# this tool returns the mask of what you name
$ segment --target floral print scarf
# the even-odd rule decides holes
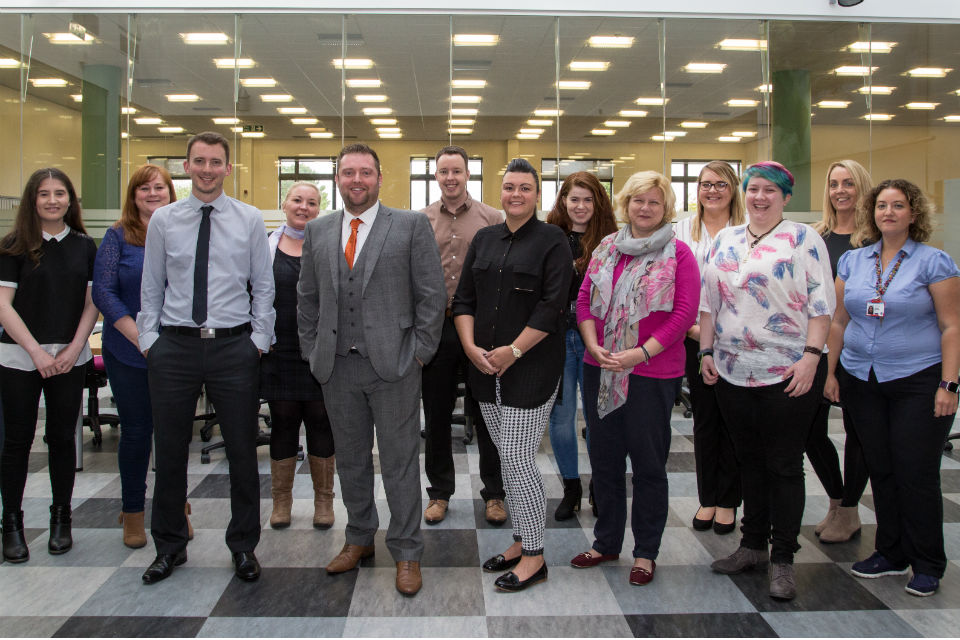
[[[603,346],[612,353],[635,347],[638,341],[638,322],[654,311],[669,311],[673,309],[676,267],[676,243],[672,225],[666,224],[647,238],[632,238],[629,224],[604,239],[593,253],[585,276],[592,281],[590,311],[593,316],[603,320]],[[603,368],[601,374],[598,401],[598,415],[602,418],[626,403],[630,371],[617,373]],[[628,255],[636,258],[626,264],[615,286],[613,282],[614,271],[622,255]]]

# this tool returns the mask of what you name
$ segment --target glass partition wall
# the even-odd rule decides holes
[[[826,169],[835,159],[852,158],[864,164],[876,180],[900,176],[917,182],[934,198],[939,212],[934,242],[953,251],[950,220],[960,219],[960,73],[960,25],[633,17],[494,15],[405,15],[302,13],[208,14],[41,13],[0,15],[0,120],[5,152],[0,159],[0,225],[8,225],[25,179],[37,167],[58,166],[76,181],[95,237],[115,218],[129,172],[144,162],[164,163],[185,192],[189,184],[180,171],[188,135],[212,128],[231,139],[234,168],[227,192],[264,210],[271,226],[285,186],[298,179],[314,180],[325,191],[324,207],[337,208],[332,161],[343,144],[366,141],[380,153],[384,175],[383,202],[404,208],[431,198],[430,160],[444,144],[461,144],[472,157],[471,191],[498,208],[500,175],[511,157],[526,157],[543,174],[542,210],[550,210],[559,182],[573,170],[593,170],[612,193],[635,171],[653,169],[670,175],[682,211],[695,208],[695,176],[704,162],[721,158],[741,167],[769,157],[785,163],[798,178],[790,216],[807,221],[819,218]]]

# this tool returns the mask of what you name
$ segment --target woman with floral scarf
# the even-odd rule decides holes
[[[683,340],[696,315],[700,294],[700,279],[696,259],[687,245],[676,240],[670,223],[675,215],[675,198],[668,177],[649,170],[632,175],[614,199],[624,227],[604,239],[593,253],[577,302],[578,323],[586,348],[584,372],[585,415],[591,436],[590,459],[599,518],[594,528],[595,541],[591,549],[576,556],[570,563],[577,568],[588,568],[619,559],[626,523],[625,461],[629,454],[632,469],[633,495],[631,525],[634,537],[633,559],[628,582],[639,587],[652,581],[668,510],[668,487],[665,467],[671,441],[670,416],[684,371],[685,355]]]

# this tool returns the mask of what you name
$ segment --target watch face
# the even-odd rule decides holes
[[[955,382],[947,381],[941,381],[939,387],[947,390],[953,393],[957,393],[960,388],[960,384]]]

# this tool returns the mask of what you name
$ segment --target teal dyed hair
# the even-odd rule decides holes
[[[773,161],[762,161],[749,166],[743,173],[741,186],[745,193],[751,178],[756,177],[760,177],[768,180],[776,185],[782,192],[784,196],[792,195],[792,188],[795,183],[793,175],[780,163]]]

